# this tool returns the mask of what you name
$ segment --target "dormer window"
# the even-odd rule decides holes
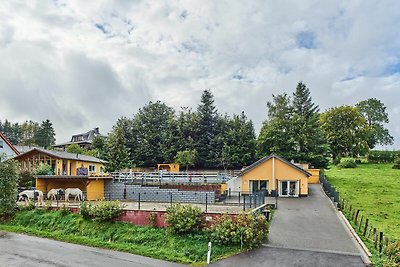
[[[0,149],[3,148],[4,145],[2,140],[0,140]]]

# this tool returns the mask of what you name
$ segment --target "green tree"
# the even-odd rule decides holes
[[[309,89],[304,83],[299,82],[293,95],[292,108],[293,113],[291,118],[292,126],[292,136],[294,140],[294,145],[295,153],[293,153],[293,159],[298,162],[308,162],[313,166],[319,168],[325,168],[328,164],[328,146],[323,132],[319,124],[319,107],[312,100]]]
[[[198,167],[215,168],[218,164],[217,156],[219,152],[223,148],[217,147],[218,125],[218,121],[219,117],[214,101],[213,96],[210,90],[204,90],[201,97],[201,101],[197,109],[197,115],[198,117],[196,125],[196,131],[195,148],[198,153],[198,159],[197,163]]]
[[[21,124],[20,124],[19,128],[20,132],[20,136],[18,144],[21,145],[29,146],[29,145],[33,146],[36,145],[35,138],[35,136],[39,129],[40,128],[39,123],[35,122],[30,120],[31,121],[26,121]]]
[[[295,156],[295,148],[296,144],[293,135],[292,120],[293,110],[290,97],[286,94],[273,95],[273,102],[267,102],[268,114],[268,119],[264,122],[257,141],[257,148],[258,156],[261,157],[268,155],[272,153],[276,153],[287,159],[291,159]]]
[[[175,162],[181,165],[182,166],[186,167],[186,172],[190,166],[194,166],[196,161],[197,153],[198,152],[194,149],[192,150],[186,149],[188,150],[178,151],[175,158]]]
[[[20,137],[20,133],[19,124],[17,123],[12,123],[6,119],[2,124],[0,120],[0,130],[7,138],[12,144],[16,145],[19,143]]]
[[[252,121],[248,121],[246,116],[243,111],[240,115],[233,115],[232,119],[227,118],[226,120],[227,127],[220,133],[223,137],[223,145],[221,155],[221,163],[224,168],[240,168],[244,166],[248,165],[254,162],[255,158],[256,148],[256,138]]]
[[[55,132],[51,122],[47,119],[41,123],[39,130],[36,133],[35,140],[37,145],[42,147],[47,148],[55,144]]]
[[[66,149],[66,152],[70,153],[79,154],[84,154],[84,149],[82,148],[77,144],[70,144],[72,145],[68,145]]]
[[[174,109],[159,101],[155,102],[151,102],[139,110],[131,122],[130,137],[127,138],[133,143],[130,143],[131,152],[134,157],[134,161],[137,165],[149,167],[154,166],[159,163],[165,163],[172,162],[177,152],[176,148],[177,134],[177,129]]]
[[[16,161],[12,160],[6,160],[0,156],[0,216],[8,216],[12,214],[16,207],[16,202],[15,198],[17,194],[18,174],[18,165]]]
[[[104,159],[106,158],[107,148],[106,142],[106,138],[102,136],[96,136],[93,140],[91,145],[91,149],[97,152],[97,157]]]
[[[364,155],[368,150],[368,135],[369,131],[367,123],[363,116],[360,113],[357,108],[350,106],[339,106],[331,109],[321,114],[320,120],[321,126],[324,131],[334,159],[340,156],[351,156]]]
[[[179,113],[176,124],[177,126],[177,133],[176,148],[179,152],[187,149],[191,150],[195,149],[196,129],[197,118],[197,114],[190,109],[186,107],[182,107],[182,109]]]
[[[377,145],[392,145],[394,141],[393,137],[389,133],[388,129],[386,129],[383,125],[389,123],[388,113],[386,112],[386,108],[384,104],[379,100],[375,98],[370,98],[372,99],[365,100],[355,104],[359,111],[365,119],[370,129],[368,141],[369,148],[372,149]]]
[[[123,121],[119,120],[113,128],[112,132],[110,133],[106,143],[107,147],[107,156],[106,171],[115,171],[130,167],[131,163],[130,157],[130,153],[126,145],[127,141],[124,134],[124,128],[122,127]]]

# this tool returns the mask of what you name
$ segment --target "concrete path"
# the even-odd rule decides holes
[[[41,267],[54,266],[59,267],[70,266],[79,267],[83,266],[110,267],[126,267],[155,266],[176,267],[181,265],[164,261],[136,255],[120,252],[78,245],[25,235],[5,232],[0,232],[0,266],[14,267]]]
[[[327,198],[320,185],[309,185],[309,197],[299,198],[280,198],[278,201],[278,207],[270,226],[270,233],[268,239],[268,244],[272,246],[281,247],[303,249],[310,249],[320,251],[324,251],[356,254],[360,253],[360,249],[352,235],[343,223],[329,199]]]

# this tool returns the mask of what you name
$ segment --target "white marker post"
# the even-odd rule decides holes
[[[211,242],[209,242],[208,245],[207,262],[207,264],[210,264],[211,252]]]

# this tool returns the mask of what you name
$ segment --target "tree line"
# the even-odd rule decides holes
[[[6,119],[3,121],[0,120],[0,130],[7,138],[11,143],[15,145],[26,146],[38,146],[48,148],[55,144],[55,131],[52,124],[50,120],[45,120],[40,123],[33,121],[29,120],[22,123],[13,123]]]
[[[321,113],[318,105],[313,102],[309,88],[300,81],[292,95],[285,94],[273,95],[272,101],[267,102],[267,117],[257,138],[253,124],[243,112],[230,116],[220,114],[215,106],[213,96],[210,90],[204,90],[196,110],[182,108],[177,114],[174,109],[159,101],[149,103],[130,118],[121,117],[114,126],[108,138],[101,147],[96,147],[101,153],[102,157],[108,161],[108,169],[114,170],[137,166],[151,167],[158,163],[177,162],[186,167],[193,166],[197,168],[217,168],[236,169],[251,164],[257,159],[275,152],[284,158],[298,162],[307,162],[316,168],[326,168],[331,158],[335,160],[345,156],[355,156],[364,155],[377,145],[393,145],[393,138],[385,127],[389,121],[385,105],[379,100],[374,98],[362,101],[353,106],[344,106],[334,107]]]

